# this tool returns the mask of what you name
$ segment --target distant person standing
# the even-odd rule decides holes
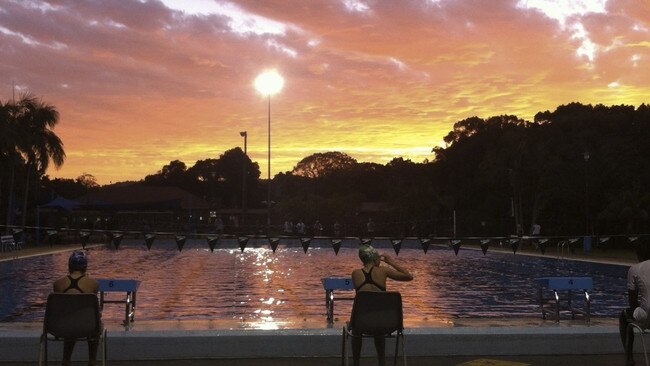
[[[531,228],[531,236],[539,236],[541,233],[541,225],[537,224],[533,224]]]
[[[319,220],[316,220],[312,227],[313,229],[313,234],[314,236],[318,236],[322,235],[323,229],[323,227]]]
[[[306,226],[305,226],[304,222],[300,219],[296,225],[296,230],[298,235],[305,235]]]
[[[293,223],[289,220],[285,220],[284,225],[283,231],[285,235],[292,235],[293,233]]]
[[[524,232],[523,228],[521,224],[517,224],[516,227],[516,236],[518,237],[522,237],[524,233]]]
[[[647,239],[639,239],[640,243],[637,245],[636,252],[639,263],[632,265],[628,271],[627,285],[628,291],[628,307],[621,314],[619,318],[619,330],[622,343],[625,350],[626,361],[625,366],[631,366],[635,365],[633,358],[633,350],[634,334],[633,329],[627,330],[628,323],[632,321],[639,322],[644,322],[647,318],[650,305],[650,245]]]
[[[223,234],[224,230],[224,224],[222,218],[218,216],[215,221],[215,228],[216,234],[220,235]]]
[[[334,237],[340,237],[341,235],[341,224],[337,221],[336,221],[333,226],[333,233]]]
[[[371,217],[366,225],[368,236],[373,237],[375,236],[376,227],[374,222],[373,221]]]
[[[88,261],[84,251],[76,250],[69,256],[68,265],[69,275],[60,278],[54,282],[53,289],[54,293],[92,293],[97,294],[99,286],[99,282],[86,274]],[[70,365],[72,353],[75,345],[75,341],[64,340],[64,347],[62,365],[65,366]],[[88,365],[94,365],[96,360],[98,344],[98,341],[89,341],[88,346],[89,358]]]
[[[531,228],[531,235],[532,237],[536,237],[540,235],[541,233],[541,225],[537,224],[533,224]],[[533,238],[532,241],[533,244],[536,249],[539,247],[539,242],[537,238]]]

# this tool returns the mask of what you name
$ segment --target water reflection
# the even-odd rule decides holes
[[[342,247],[336,257],[331,247],[313,242],[306,255],[297,240],[295,246],[279,246],[274,254],[265,243],[249,242],[249,246],[242,253],[235,242],[232,247],[209,251],[203,242],[187,240],[183,251],[179,253],[174,242],[159,240],[150,251],[142,244],[123,242],[118,251],[102,247],[89,249],[90,275],[103,278],[133,278],[142,281],[138,294],[137,320],[191,320],[230,319],[254,328],[276,329],[288,321],[325,322],[324,291],[321,284],[321,277],[348,275],[360,265],[356,249],[350,245]],[[625,303],[625,280],[627,267],[566,261],[490,252],[485,256],[478,250],[462,250],[456,257],[451,249],[431,247],[425,255],[417,244],[405,242],[398,257],[414,274],[416,280],[406,283],[388,282],[389,290],[402,291],[406,324],[427,321],[449,322],[455,317],[496,317],[539,316],[534,278],[553,275],[592,276],[594,280],[592,315],[615,316]],[[44,302],[55,278],[66,272],[68,252],[0,263],[0,321],[38,321],[42,319]],[[124,309],[119,305],[106,305],[104,318],[122,319]],[[345,319],[350,313],[351,301],[338,301],[335,310],[335,317]],[[388,247],[379,249],[393,254],[392,249]],[[351,293],[338,293],[349,298]]]

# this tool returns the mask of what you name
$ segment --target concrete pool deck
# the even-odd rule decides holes
[[[461,319],[451,325],[413,327],[406,329],[406,351],[411,365],[465,365],[469,366],[490,365],[610,365],[623,364],[623,354],[615,318],[593,318],[591,324],[580,320],[563,320],[558,324],[553,321],[537,319]],[[108,357],[111,364],[124,365],[281,365],[340,365],[341,341],[341,323],[331,327],[263,330],[259,329],[209,329],[216,324],[198,322],[137,322],[133,329],[127,331],[118,326],[108,326]],[[0,366],[35,365],[38,359],[40,323],[0,323]],[[50,361],[59,360],[62,346],[57,344],[50,348]],[[82,361],[86,355],[86,347],[82,344],[75,349],[75,358]],[[364,355],[372,358],[374,349],[370,340],[364,343]],[[388,340],[387,353],[391,356],[393,340]],[[641,352],[641,346],[637,340],[637,352]],[[636,361],[641,361],[644,356],[638,355]]]

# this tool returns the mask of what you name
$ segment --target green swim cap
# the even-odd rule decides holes
[[[377,250],[375,248],[368,244],[364,244],[359,247],[359,257],[364,264],[372,262],[378,259],[379,258],[379,254]]]

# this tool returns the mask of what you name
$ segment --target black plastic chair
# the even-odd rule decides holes
[[[40,339],[39,366],[42,365],[43,359],[48,364],[48,341],[64,341],[68,340],[81,341],[98,341],[102,351],[102,365],[106,365],[106,330],[102,328],[100,308],[96,294],[74,294],[52,293],[48,296],[44,319],[43,332]]]
[[[352,337],[369,337],[382,336],[396,339],[394,358],[394,364],[397,364],[399,346],[401,345],[404,366],[407,364],[406,359],[404,340],[403,314],[401,293],[397,292],[381,292],[359,291],[354,298],[350,320],[343,329],[342,361],[345,366],[348,365],[347,349]]]
[[[635,330],[639,330],[640,339],[643,349],[645,360],[646,366],[650,366],[648,358],[648,353],[646,347],[644,338],[644,334],[648,334],[650,331],[650,313],[645,320],[641,322],[639,321],[630,321],[627,326],[627,330],[629,333],[630,329],[633,333]],[[625,340],[629,342],[629,339]],[[627,350],[627,343],[626,348]]]

